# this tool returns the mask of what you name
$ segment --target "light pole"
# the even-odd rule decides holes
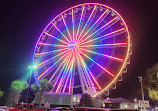
[[[29,77],[29,81],[28,86],[26,98],[26,102],[28,102],[28,97],[30,85],[32,74],[32,69],[36,68],[38,66],[30,66],[27,68],[31,69],[31,73]]]
[[[140,82],[141,88],[141,92],[143,103],[144,101],[144,94],[142,81],[142,76],[138,76]],[[142,110],[146,108],[145,107],[141,107],[141,111],[144,111]]]
[[[142,76],[137,77],[139,78],[140,83],[141,87],[141,92],[143,102],[144,100],[144,94],[142,81]]]

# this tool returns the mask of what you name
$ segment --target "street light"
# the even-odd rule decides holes
[[[31,69],[31,73],[29,77],[28,89],[27,90],[26,100],[28,103],[28,96],[30,85],[32,73],[32,69],[34,69],[38,67],[35,65],[27,67],[30,69]]]
[[[37,68],[37,66],[35,65],[27,67],[30,69],[35,68]]]
[[[144,102],[144,94],[142,81],[142,76],[138,76],[141,86],[141,89],[142,99]]]
[[[144,91],[143,90],[142,76],[138,76],[141,85],[141,94],[142,94],[142,99],[144,103]],[[143,109],[145,109],[145,107],[141,107],[141,111],[143,111]],[[142,109],[142,108],[144,108]]]

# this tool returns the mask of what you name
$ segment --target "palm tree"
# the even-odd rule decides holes
[[[39,107],[41,107],[41,102],[43,98],[45,92],[48,92],[52,90],[53,86],[47,79],[42,79],[44,80],[40,80],[39,83],[40,84],[37,84],[35,83],[31,85],[31,89],[36,92],[38,92],[40,96],[39,97]]]
[[[0,99],[2,97],[4,93],[3,92],[0,88]]]
[[[16,90],[15,103],[17,104],[19,100],[21,92],[28,87],[28,85],[27,81],[20,80],[22,81],[18,80],[13,80],[15,81],[12,81],[11,87],[15,92]]]

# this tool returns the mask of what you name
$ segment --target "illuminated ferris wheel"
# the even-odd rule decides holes
[[[130,50],[130,39],[129,35],[128,28],[125,22],[118,12],[111,8],[105,5],[97,3],[85,3],[70,8],[64,11],[54,18],[46,27],[41,34],[36,44],[34,52],[34,64],[38,67],[34,70],[34,74],[37,81],[47,78],[53,85],[52,92],[56,92],[65,93],[65,92],[72,93],[88,93],[92,96],[100,95],[105,91],[109,89],[118,79],[127,64],[128,59]]]

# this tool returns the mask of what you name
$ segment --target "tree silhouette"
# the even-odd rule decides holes
[[[80,101],[79,106],[82,107],[92,107],[93,106],[92,103],[91,96],[88,94],[86,93],[82,95]]]
[[[27,81],[14,80],[13,82],[12,80],[11,87],[15,92],[16,90],[15,103],[16,104],[17,104],[19,100],[21,92],[28,87],[28,85]]]
[[[44,92],[48,92],[52,90],[53,86],[47,79],[44,79],[39,81],[39,85],[36,83],[32,84],[31,87],[32,90],[39,93],[40,97],[39,95],[39,107],[41,107],[41,100],[42,102]]]
[[[153,67],[148,68],[146,72],[147,76],[143,78],[143,88],[148,91],[148,92],[150,99],[154,100],[158,100],[158,63],[152,66]]]

